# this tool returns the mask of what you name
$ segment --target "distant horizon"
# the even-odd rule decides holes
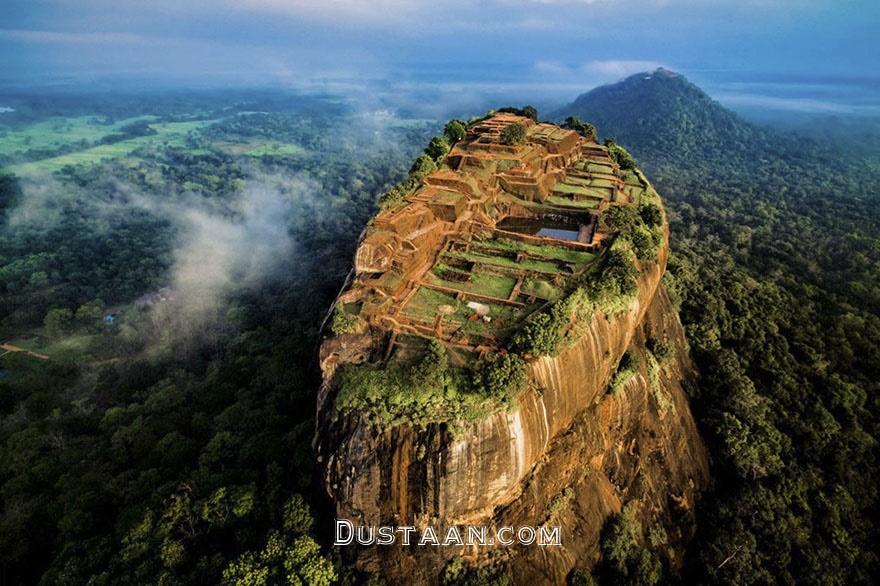
[[[0,88],[63,89],[232,89],[367,90],[383,100],[383,91],[419,96],[436,90],[436,101],[453,107],[493,99],[529,99],[557,105],[597,86],[661,66],[679,72],[728,106],[800,113],[880,114],[880,45],[875,32],[880,28],[880,2],[860,0],[845,4],[822,0],[795,3],[785,0],[720,0],[709,5],[686,0],[484,0],[478,3],[455,0],[440,5],[416,0],[378,0],[367,5],[353,0],[208,0],[192,3],[157,0],[147,3],[124,0],[45,1],[7,0],[0,35],[0,51],[9,57],[0,71]]]
[[[35,92],[54,94],[112,94],[128,95],[221,92],[237,93],[282,92],[311,95],[344,96],[364,103],[364,108],[377,109],[384,107],[432,112],[439,118],[453,112],[478,110],[502,103],[532,103],[542,111],[553,110],[598,87],[615,83],[633,75],[652,72],[653,68],[590,84],[580,83],[576,78],[568,82],[542,83],[538,81],[517,82],[496,72],[496,79],[479,80],[472,76],[454,80],[423,74],[420,80],[408,79],[403,72],[395,78],[339,78],[306,80],[298,84],[271,82],[235,85],[219,80],[212,82],[203,78],[199,84],[178,80],[138,76],[108,75],[93,79],[61,78],[34,83],[12,82],[0,78],[0,107],[5,107],[4,92],[8,97]],[[761,119],[775,115],[786,117],[834,116],[839,117],[880,117],[880,76],[823,76],[756,74],[740,71],[681,71],[665,65],[658,66],[683,76],[724,106],[745,116]],[[435,96],[429,105],[420,102],[426,93]]]

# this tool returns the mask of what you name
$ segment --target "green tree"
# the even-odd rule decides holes
[[[451,148],[449,139],[445,136],[437,136],[432,138],[428,146],[426,147],[425,152],[431,159],[438,163],[447,155]]]
[[[283,513],[283,527],[285,531],[295,534],[304,534],[309,532],[312,528],[314,524],[314,518],[310,508],[301,494],[293,494],[287,501],[284,506]]]
[[[69,308],[57,308],[49,310],[46,315],[43,322],[47,332],[50,337],[58,337],[68,332],[74,317],[74,313]]]
[[[608,137],[604,143],[611,155],[622,169],[627,170],[636,168],[636,164],[635,160],[629,152],[623,147],[619,145],[612,139]]]
[[[413,164],[409,172],[411,176],[419,180],[423,179],[427,175],[436,170],[437,167],[435,162],[429,155],[423,154],[418,157]]]
[[[453,119],[446,124],[444,128],[444,134],[450,144],[454,144],[462,140],[466,137],[466,126],[461,120]]]
[[[93,332],[100,331],[100,326],[104,313],[103,302],[96,300],[82,305],[76,310],[74,318],[79,327],[85,328]]]
[[[525,362],[518,356],[514,354],[495,355],[483,365],[477,369],[479,379],[479,386],[483,392],[495,398],[505,405],[510,405],[518,394],[526,388],[528,382]]]
[[[597,135],[596,129],[592,124],[581,121],[579,117],[575,116],[568,116],[563,124],[563,127],[577,132],[586,138],[593,140],[595,140]]]
[[[311,537],[301,536],[289,541],[276,531],[272,531],[269,536],[265,546],[259,553],[247,552],[228,565],[223,572],[223,582],[231,586],[259,586],[271,584],[286,584],[290,586],[329,586],[337,580],[337,573],[331,561],[320,554],[320,547]]]
[[[652,586],[659,583],[663,577],[663,569],[659,559],[648,550],[639,544],[638,540],[641,532],[641,527],[625,506],[623,512],[613,516],[607,521],[602,533],[600,546],[602,554],[599,570],[604,582],[637,586]]]
[[[500,139],[503,145],[518,145],[524,142],[526,134],[526,130],[525,126],[519,123],[512,123],[505,127],[501,132]]]

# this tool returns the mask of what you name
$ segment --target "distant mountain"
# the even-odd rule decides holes
[[[677,304],[701,379],[692,400],[700,428],[706,430],[717,491],[699,504],[698,528],[681,583],[875,583],[880,570],[877,556],[861,557],[859,552],[876,551],[880,534],[875,530],[878,502],[871,489],[880,474],[877,434],[880,404],[874,399],[880,367],[880,198],[880,173],[869,144],[853,142],[846,129],[832,142],[813,125],[794,135],[747,124],[678,74],[659,69],[590,91],[556,114],[558,120],[573,114],[595,125],[603,138],[611,136],[632,152],[661,195],[669,213],[671,253],[664,282]],[[860,398],[845,406],[837,398],[845,387]]]
[[[595,125],[601,137],[611,137],[631,150],[638,158],[657,163],[673,162],[686,165],[690,161],[721,157],[750,158],[773,142],[771,134],[746,122],[714,100],[680,74],[661,68],[654,71],[636,74],[616,83],[599,87],[579,96],[576,100],[553,114],[554,119],[562,120],[568,116],[576,116]]]

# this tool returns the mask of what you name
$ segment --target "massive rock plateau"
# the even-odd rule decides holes
[[[364,570],[380,573],[393,583],[434,583],[449,560],[459,557],[478,564],[493,563],[510,571],[515,583],[562,584],[573,567],[590,567],[598,560],[600,534],[606,519],[626,505],[644,527],[664,526],[668,540],[662,552],[674,569],[680,562],[683,549],[694,529],[694,505],[709,482],[708,456],[689,409],[686,391],[698,383],[679,318],[662,283],[668,251],[668,234],[664,217],[663,237],[655,258],[638,261],[638,291],[624,308],[609,314],[597,308],[577,338],[564,345],[556,356],[534,356],[527,359],[528,389],[518,395],[513,409],[499,409],[478,420],[380,426],[359,412],[340,412],[334,407],[339,365],[373,360],[388,336],[371,326],[326,339],[320,352],[324,384],[320,392],[316,443],[326,486],[339,515],[357,525],[433,526],[441,531],[452,525],[521,526],[559,526],[562,546],[476,546],[466,547],[370,546],[357,549],[358,564]],[[639,366],[613,393],[608,388],[625,352]],[[667,352],[662,361],[651,353],[649,341],[661,341]],[[561,160],[560,167],[570,170],[572,158]],[[462,166],[452,171],[468,176]],[[443,245],[439,235],[432,245]]]

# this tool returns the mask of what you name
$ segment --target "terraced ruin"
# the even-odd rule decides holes
[[[465,138],[454,145],[437,170],[425,176],[421,185],[396,205],[379,213],[367,229],[356,256],[354,281],[339,299],[341,309],[373,331],[388,334],[374,350],[374,359],[388,360],[419,343],[416,338],[440,339],[451,348],[481,356],[504,347],[513,332],[533,313],[567,295],[576,280],[590,273],[605,248],[612,231],[600,220],[609,207],[637,205],[650,186],[638,170],[622,170],[606,147],[574,131],[509,113],[498,113],[470,127]],[[506,127],[517,124],[527,129],[521,144],[504,144],[500,135]]]

